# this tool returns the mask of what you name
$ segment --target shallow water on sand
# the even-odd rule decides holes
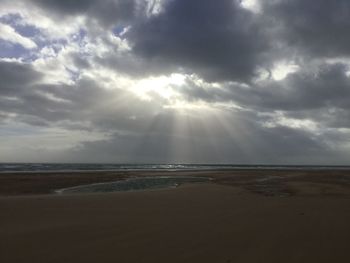
[[[146,177],[130,178],[125,180],[112,182],[100,183],[79,186],[66,188],[57,190],[55,192],[60,194],[71,193],[90,193],[109,192],[132,191],[145,190],[152,189],[169,188],[176,187],[181,184],[186,183],[191,183],[206,182],[210,180],[210,178],[206,177],[176,176],[160,176],[158,177]]]

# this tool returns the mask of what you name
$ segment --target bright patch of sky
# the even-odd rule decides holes
[[[261,11],[260,3],[258,2],[261,0],[242,0],[241,3],[241,4],[243,7],[248,9],[252,11],[257,13]]]
[[[15,31],[15,29],[8,25],[0,23],[0,38],[13,44],[18,44],[27,49],[33,49],[37,47],[36,43],[34,41],[27,37],[22,36],[22,35]]]
[[[295,64],[291,63],[283,62],[278,62],[280,63],[276,63],[271,72],[272,74],[273,79],[278,80],[276,81],[283,80],[288,74],[296,72],[299,70],[299,66]]]

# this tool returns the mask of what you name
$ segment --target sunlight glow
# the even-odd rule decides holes
[[[272,74],[273,79],[278,81],[284,79],[288,74],[293,73],[299,70],[299,66],[295,64],[291,63],[281,62],[275,65],[271,72]]]
[[[201,102],[191,103],[180,100],[175,100],[172,104],[164,106],[164,108],[169,109],[173,109],[178,110],[183,112],[187,111],[196,110],[209,110],[213,108],[211,107],[206,103]]]
[[[179,94],[172,88],[175,86],[179,86],[183,85],[185,80],[185,76],[180,74],[171,74],[170,76],[152,77],[142,80],[136,83],[132,90],[139,96],[143,98],[149,100],[154,96],[151,95],[156,95],[162,97],[160,98],[169,99],[177,96]]]
[[[260,8],[259,0],[242,0],[241,3],[242,7],[243,7],[253,12],[257,13],[261,11],[261,6]]]
[[[269,121],[264,123],[263,126],[270,128],[281,126],[289,127],[295,129],[299,129],[303,130],[312,131],[316,133],[319,129],[319,128],[318,124],[314,121],[309,119],[297,119],[285,116],[283,112],[278,112],[274,114],[276,115],[274,116],[270,116],[274,118],[273,119]]]

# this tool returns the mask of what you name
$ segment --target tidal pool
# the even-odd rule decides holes
[[[131,178],[124,180],[111,182],[97,183],[93,184],[76,186],[57,190],[55,192],[59,194],[74,193],[94,193],[111,192],[130,191],[147,190],[152,189],[169,188],[176,187],[181,184],[186,183],[190,183],[207,182],[211,179],[207,177],[176,176],[161,176],[157,177],[143,177]]]

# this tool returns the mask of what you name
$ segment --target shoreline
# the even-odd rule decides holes
[[[242,188],[252,192],[269,196],[280,195],[294,195],[298,193],[297,184],[307,185],[313,184],[322,188],[325,185],[336,194],[348,195],[347,190],[350,189],[350,171],[344,170],[276,170],[265,169],[247,170],[235,170],[202,170],[190,171],[186,170],[178,171],[153,171],[149,170],[145,171],[118,171],[56,172],[40,172],[0,173],[0,196],[32,195],[41,194],[53,194],[56,190],[86,185],[113,182],[138,177],[177,176],[207,177],[212,178],[211,183],[215,184],[232,186]],[[340,192],[337,188],[343,188]]]
[[[314,165],[306,166],[301,165],[299,166],[294,166],[248,166],[226,167],[228,168],[223,167],[219,168],[215,167],[205,168],[144,168],[132,168],[110,169],[73,169],[51,170],[4,170],[0,171],[0,175],[3,174],[20,174],[51,173],[109,173],[113,172],[117,173],[128,172],[204,172],[227,171],[291,171],[301,171],[305,172],[310,171],[346,171],[350,172],[350,166],[312,166]]]

